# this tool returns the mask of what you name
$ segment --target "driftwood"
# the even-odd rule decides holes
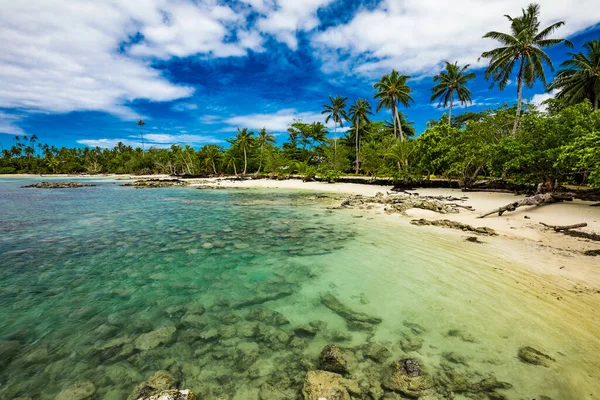
[[[600,206],[600,202],[598,203],[592,204],[589,206],[596,207]]]
[[[556,232],[579,228],[588,226],[587,225],[587,223],[581,223],[570,225],[563,226],[555,225],[551,225],[540,222],[540,224],[546,227],[554,229]]]
[[[508,212],[515,211],[517,208],[525,206],[539,206],[543,204],[547,204],[559,202],[567,200],[568,201],[572,201],[572,196],[565,194],[560,195],[551,193],[547,193],[543,194],[537,194],[518,201],[516,201],[504,206],[481,215],[477,218],[485,218],[485,217],[496,213],[500,216],[502,216],[504,212]]]
[[[460,222],[448,220],[447,219],[439,220],[414,219],[409,222],[413,225],[422,226],[428,225],[456,229],[464,231],[468,231],[480,234],[492,236],[497,236],[496,232],[492,229],[487,227],[474,227]]]

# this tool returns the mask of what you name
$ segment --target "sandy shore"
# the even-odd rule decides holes
[[[431,211],[419,209],[409,209],[406,216],[398,214],[385,214],[382,209],[371,210],[382,218],[402,224],[408,224],[412,218],[423,218],[431,220],[449,219],[478,227],[484,226],[496,230],[499,236],[482,238],[487,245],[494,247],[496,253],[505,254],[507,260],[516,260],[536,271],[564,278],[564,288],[571,290],[578,286],[583,292],[600,293],[600,257],[586,256],[582,251],[600,249],[600,243],[568,236],[543,227],[540,222],[552,225],[565,225],[586,222],[588,226],[578,230],[590,233],[600,233],[600,207],[589,207],[592,202],[574,201],[536,207],[523,207],[514,212],[506,213],[501,217],[494,215],[482,219],[476,218],[481,214],[525,197],[504,193],[471,192],[467,193],[453,189],[419,189],[410,192],[425,196],[451,196],[466,199],[460,204],[473,207],[473,212],[462,208],[459,214],[441,214]],[[319,182],[304,182],[295,179],[282,181],[262,179],[237,181],[239,180],[208,179],[199,181],[190,181],[193,186],[216,186],[224,188],[251,188],[303,190],[344,195],[356,194],[366,196],[373,196],[379,193],[390,194],[391,186],[342,183],[331,184]],[[420,229],[432,230],[462,237],[467,236],[464,232],[429,226]]]

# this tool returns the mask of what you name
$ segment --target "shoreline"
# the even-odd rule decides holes
[[[397,213],[385,213],[382,205],[376,205],[372,210],[351,208],[346,211],[373,215],[397,224],[409,225],[412,219],[441,220],[445,219],[470,225],[476,227],[487,227],[495,230],[499,235],[482,237],[482,241],[509,260],[526,265],[533,271],[540,272],[562,280],[567,279],[566,286],[571,289],[578,284],[587,287],[584,291],[600,293],[600,271],[597,257],[584,255],[583,251],[600,249],[600,243],[565,235],[543,227],[540,222],[552,225],[566,225],[585,222],[589,225],[579,230],[589,233],[600,233],[600,208],[588,206],[594,202],[576,200],[569,202],[519,208],[513,212],[508,212],[501,216],[493,215],[482,219],[476,218],[481,214],[527,196],[505,193],[475,192],[463,192],[458,189],[435,189],[423,188],[404,192],[424,196],[449,196],[466,199],[459,204],[473,207],[472,211],[460,207],[460,213],[441,214],[432,211],[414,208],[408,209],[404,215]],[[300,180],[284,180],[252,179],[240,181],[223,178],[209,178],[201,180],[190,180],[190,187],[212,187],[226,189],[258,189],[301,190],[349,196],[356,195],[372,197],[379,193],[386,195],[391,192],[392,186],[385,186],[349,183],[340,183],[304,182]],[[423,226],[418,228],[464,239],[469,236],[478,236],[469,232],[433,226]]]

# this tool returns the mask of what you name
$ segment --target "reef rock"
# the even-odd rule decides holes
[[[134,344],[136,349],[144,351],[153,349],[157,347],[162,344],[167,343],[171,340],[177,329],[173,326],[166,326],[155,330],[141,335],[135,340]]]
[[[324,305],[348,321],[370,324],[378,324],[382,322],[382,318],[370,316],[364,313],[354,311],[349,308],[343,304],[334,296],[330,294],[325,295],[321,296],[321,300]]]
[[[21,344],[17,341],[0,341],[0,369],[8,365],[15,356],[18,355],[21,350]]]
[[[294,292],[291,290],[287,290],[278,292],[275,293],[263,294],[247,299],[238,302],[231,305],[231,309],[239,309],[254,305],[262,304],[266,302],[276,300],[292,295]]]
[[[137,400],[200,400],[194,393],[189,390],[166,390],[151,396],[138,398]]]
[[[53,189],[73,188],[88,187],[93,187],[97,185],[93,184],[84,184],[77,182],[40,182],[42,183],[30,184],[32,185],[23,186],[23,188],[32,188]]]
[[[423,339],[419,337],[410,335],[402,332],[401,337],[399,344],[403,351],[406,352],[416,351],[422,348],[423,344]]]
[[[370,359],[378,363],[382,363],[386,361],[392,355],[390,351],[384,346],[380,344],[376,343],[371,343],[363,346],[363,353],[365,357]]]
[[[90,381],[81,381],[67,388],[62,391],[56,396],[55,400],[87,400],[92,398],[96,391],[94,384]]]
[[[147,399],[160,394],[165,391],[170,391],[175,388],[176,382],[175,378],[167,371],[162,370],[155,373],[146,381],[136,386],[128,398],[128,400]],[[163,399],[166,400],[170,398],[166,397]],[[176,396],[175,399],[179,399]]]
[[[410,358],[406,358],[392,363],[388,372],[382,382],[383,387],[400,393],[410,397],[419,397],[434,386],[432,378],[422,370],[420,363],[416,359]]]
[[[520,348],[518,352],[518,356],[521,361],[531,364],[536,365],[540,365],[545,367],[549,367],[551,362],[555,362],[555,359],[529,346],[525,346]]]
[[[360,397],[360,390],[357,382],[349,379],[344,379],[341,375],[326,371],[309,371],[306,376],[302,392],[305,400],[351,400],[351,395]]]
[[[436,220],[416,219],[410,221],[411,224],[419,226],[424,226],[428,225],[462,230],[490,236],[496,236],[497,234],[494,230],[488,227],[474,227],[460,222],[448,220],[447,219],[441,220]]]
[[[355,367],[356,361],[352,355],[346,352],[336,345],[334,344],[329,344],[323,348],[319,356],[319,368],[322,370],[341,374],[345,375],[350,374]]]

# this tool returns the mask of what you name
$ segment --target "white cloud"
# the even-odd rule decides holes
[[[16,115],[4,113],[5,112],[0,111],[0,134],[4,134],[19,135],[25,134],[25,132],[18,126],[15,124],[22,118]]]
[[[212,136],[184,134],[144,134],[144,145],[146,149],[153,148],[167,148],[174,144],[182,144],[197,145],[211,143],[221,143],[223,141]],[[91,147],[112,148],[116,146],[119,142],[134,147],[142,147],[142,142],[140,137],[131,135],[127,138],[118,138],[110,139],[106,138],[96,139],[87,139],[77,140],[78,143]]]
[[[318,9],[333,2],[333,0],[275,0],[271,1],[263,0],[241,0],[252,5],[258,11],[264,15],[257,21],[257,27],[261,32],[272,35],[278,40],[288,45],[292,50],[296,50],[298,45],[297,34],[298,31],[309,31],[315,28],[319,25],[319,20],[316,14]]]
[[[160,0],[64,0],[58,1],[31,0],[27,1],[3,1],[0,20],[0,107],[25,110],[29,112],[41,112],[64,113],[74,111],[103,111],[127,118],[138,117],[126,104],[134,100],[169,101],[190,96],[194,92],[192,87],[172,83],[142,57],[150,56],[163,58],[192,56],[200,53],[215,57],[245,55],[248,48],[260,50],[261,36],[256,32],[238,31],[238,41],[231,41],[229,35],[239,29],[238,23],[245,25],[230,7],[217,5],[215,0],[188,1]],[[144,38],[128,47],[126,43],[140,32]]]
[[[407,74],[431,74],[444,61],[457,61],[462,64],[469,63],[473,66],[483,65],[484,61],[476,61],[482,52],[494,47],[495,41],[482,39],[483,35],[490,30],[509,31],[509,24],[503,14],[518,15],[526,4],[519,0],[492,1],[486,0],[463,0],[451,2],[442,2],[435,0],[384,0],[375,10],[360,10],[349,23],[330,28],[313,37],[313,45],[321,51],[325,72],[351,72],[373,77],[395,68]],[[543,26],[564,18],[566,25],[559,30],[556,36],[567,36],[597,23],[600,19],[600,8],[595,0],[575,0],[571,2],[549,0],[542,2],[541,19]]]
[[[278,132],[286,132],[290,125],[296,118],[310,123],[315,121],[324,122],[325,118],[323,114],[311,112],[299,112],[295,109],[283,109],[274,113],[268,114],[253,114],[237,116],[229,118],[224,121],[229,127],[222,130],[228,132],[235,130],[238,127],[247,127],[254,130],[258,129],[265,128],[269,131]]]
[[[541,111],[545,111],[547,107],[546,104],[543,104],[544,101],[554,98],[557,92],[557,90],[553,90],[550,92],[548,92],[536,94],[531,98],[530,103],[534,105]]]
[[[176,103],[170,108],[174,111],[180,112],[191,111],[197,109],[198,107],[196,104],[192,103]]]

